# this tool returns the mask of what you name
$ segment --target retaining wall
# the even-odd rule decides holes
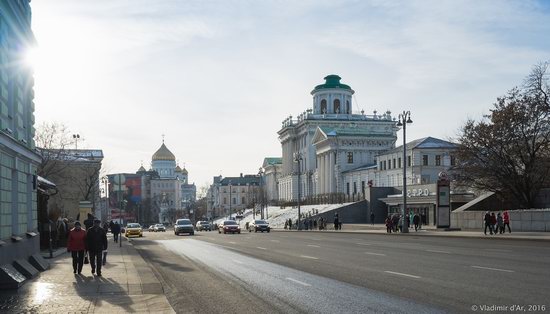
[[[510,226],[512,231],[535,232],[550,232],[550,208],[546,209],[514,210],[508,211],[510,215]],[[463,211],[461,212],[451,212],[451,227],[455,228],[484,230],[484,221],[485,211]]]

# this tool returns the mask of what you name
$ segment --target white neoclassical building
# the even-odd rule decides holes
[[[301,185],[301,197],[334,193],[346,193],[342,173],[347,170],[369,163],[376,164],[376,155],[395,147],[397,126],[389,111],[380,115],[375,110],[373,115],[365,115],[363,111],[355,114],[352,110],[352,97],[354,93],[350,86],[340,83],[341,78],[336,75],[328,75],[325,79],[325,83],[315,87],[311,93],[313,97],[313,106],[294,118],[290,116],[283,121],[282,126],[278,133],[282,148],[282,163],[279,176],[278,193],[279,200],[284,201],[296,200],[298,196],[298,184]],[[300,173],[300,182],[297,181]]]

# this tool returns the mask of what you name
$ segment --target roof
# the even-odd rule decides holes
[[[375,164],[366,164],[359,166],[355,168],[349,169],[341,172],[343,173],[347,173],[357,171],[365,170],[373,168],[377,168],[377,165]]]
[[[103,151],[99,149],[49,149],[37,148],[37,151],[44,157],[57,160],[74,161],[82,161],[84,162],[89,161],[91,162],[96,161],[100,161],[104,158]]]
[[[164,160],[171,161],[175,161],[175,156],[166,146],[163,142],[160,148],[153,154],[152,159],[153,161],[158,160]]]
[[[175,172],[180,172],[181,174],[182,171],[181,166],[180,168],[178,164],[175,169]]]
[[[349,90],[353,94],[354,92],[349,85],[344,84],[340,83],[341,77],[337,75],[333,74],[332,74],[325,77],[325,83],[320,85],[317,85],[311,93],[313,94],[318,91],[325,89],[334,89],[336,88]]]
[[[264,158],[264,165],[282,164],[282,158],[280,157],[268,157]]]
[[[230,182],[232,186],[243,186],[248,184],[251,185],[259,185],[260,181],[260,177],[255,175],[247,175],[243,177],[227,177],[223,178],[220,182],[221,185],[229,185]]]
[[[137,173],[142,172],[146,172],[146,169],[142,166],[144,165],[141,165],[137,172]]]
[[[378,137],[382,135],[387,135],[387,133],[381,133],[370,131],[364,128],[351,128],[347,127],[339,128],[335,128],[323,126],[320,126],[321,131],[328,137],[335,136],[350,136],[373,137]]]
[[[436,138],[430,137],[424,137],[426,138],[421,138],[410,142],[406,144],[407,150],[412,149],[454,149],[459,148],[457,144]],[[397,147],[380,155],[384,155],[392,153],[401,152],[403,151],[403,144],[402,146]]]
[[[188,172],[185,167],[184,167],[181,172],[184,174],[188,174]]]

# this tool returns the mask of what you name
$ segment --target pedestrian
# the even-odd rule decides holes
[[[387,233],[390,233],[391,234],[393,229],[392,220],[392,218],[388,215],[386,219],[385,218],[385,222],[387,229]]]
[[[371,211],[370,217],[371,225],[375,226],[374,225],[375,214],[372,212]]]
[[[399,232],[401,232],[402,234],[403,230],[403,223],[404,221],[403,216],[400,216],[398,222],[398,224]]]
[[[507,225],[509,233],[511,233],[510,222],[510,218],[509,213],[506,209],[503,214],[503,221],[504,225],[503,229],[505,232],[505,228]]]
[[[111,229],[112,235],[113,233],[114,242],[117,243],[119,238],[119,235],[121,231],[121,227],[118,222],[116,222]]]
[[[104,229],[100,227],[101,221],[96,219],[92,228],[87,231],[86,242],[89,254],[92,274],[96,273],[98,277],[102,276],[101,272],[102,264],[102,252],[107,249],[107,238]]]
[[[314,230],[317,230],[318,226],[318,218],[317,218],[313,220],[313,226]]]
[[[334,230],[338,230],[339,224],[339,217],[338,213],[335,213],[334,216]]]
[[[491,228],[496,236],[497,233],[496,226],[497,221],[495,213],[493,213],[495,212],[491,213],[491,221],[490,219]]]
[[[397,232],[399,220],[399,215],[395,214],[394,213],[392,217],[392,221],[393,231],[396,232]]]
[[[287,230],[288,226],[288,220],[285,220],[284,226],[284,230]]]
[[[86,231],[81,228],[81,223],[76,220],[74,228],[69,231],[67,247],[67,251],[71,252],[73,268],[73,273],[81,274],[83,266],[86,247]]]
[[[413,218],[414,228],[415,226],[415,231],[417,231],[419,227],[420,220],[420,216],[417,214],[415,214]]]
[[[86,231],[92,227],[94,223],[94,218],[92,214],[90,213],[87,214],[87,218],[88,219],[84,220],[84,224]]]
[[[292,228],[292,220],[290,217],[288,221],[289,229],[290,231]]]
[[[491,225],[491,216],[488,211],[487,211],[484,217],[484,221],[485,225],[484,233],[486,236],[487,232],[487,228],[489,228],[490,233],[492,236],[493,232]]]
[[[312,230],[313,230],[314,222],[313,224],[314,219],[312,218],[310,218],[309,221],[309,229]]]
[[[504,227],[504,223],[503,218],[500,212],[499,212],[497,216],[497,229],[499,233],[499,234],[503,234],[505,231]]]

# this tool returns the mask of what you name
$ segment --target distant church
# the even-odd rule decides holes
[[[188,172],[185,167],[182,169],[176,162],[175,156],[166,146],[163,139],[162,146],[153,154],[151,164],[151,171],[159,175],[153,177],[150,181],[150,195],[153,203],[159,210],[159,222],[171,222],[170,212],[174,211],[182,211],[186,212],[190,204],[196,200],[196,187],[194,183],[189,184],[188,179]],[[138,174],[147,172],[143,165],[138,169]]]

